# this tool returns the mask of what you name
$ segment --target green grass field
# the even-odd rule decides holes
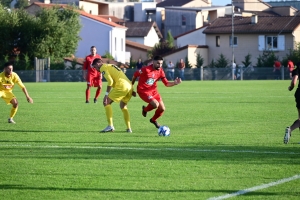
[[[128,107],[131,115],[133,133],[126,133],[121,110],[116,103],[113,104],[115,133],[99,133],[107,124],[104,109],[102,104],[103,92],[98,103],[85,104],[85,83],[25,83],[30,94],[35,104],[28,104],[22,91],[16,87],[14,91],[19,100],[19,109],[15,118],[16,124],[8,124],[7,121],[11,106],[7,106],[1,99],[0,106],[0,200],[19,199],[27,200],[34,199],[61,199],[65,200],[84,199],[163,199],[169,200],[182,199],[186,200],[197,199],[221,199],[298,200],[300,195],[300,132],[295,129],[289,144],[283,144],[284,128],[292,123],[297,117],[293,94],[287,90],[290,81],[187,81],[176,87],[167,88],[160,84],[159,89],[166,106],[166,112],[159,120],[160,124],[168,125],[171,129],[171,137],[159,137],[155,128],[148,120],[155,113],[151,111],[145,119],[141,114],[142,100],[137,97],[131,100]],[[95,93],[94,87],[91,91],[92,98]],[[252,192],[242,191],[249,188]],[[102,88],[106,88],[105,82]]]

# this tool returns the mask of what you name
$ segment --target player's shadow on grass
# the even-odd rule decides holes
[[[32,187],[20,185],[6,184],[0,184],[0,189],[3,190],[30,190],[51,191],[89,191],[94,192],[92,191],[105,192],[134,192],[134,193],[138,192],[142,193],[155,192],[163,193],[162,192],[170,193],[168,192],[187,193],[202,193],[204,192],[209,193],[207,192],[214,193],[223,193],[221,194],[217,194],[220,195],[229,194],[237,192],[236,190],[213,190],[189,189],[191,190],[185,189],[161,190],[157,189],[158,190],[152,189],[134,189],[114,188],[116,189],[110,188],[72,188],[50,187]],[[282,192],[249,192],[251,193],[243,194],[243,196],[273,196],[278,195],[283,196]],[[292,195],[294,194],[288,193],[288,195]]]

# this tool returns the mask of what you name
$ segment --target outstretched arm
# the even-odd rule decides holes
[[[29,95],[25,86],[24,88],[22,88],[23,93],[25,94],[26,98],[29,103],[33,103],[33,100]]]
[[[293,77],[291,81],[290,86],[288,88],[289,91],[292,91],[297,82],[298,78],[298,75],[297,75],[293,76]]]
[[[176,79],[172,82],[168,82],[166,85],[166,87],[172,87],[181,83],[182,82],[181,78],[176,77]]]

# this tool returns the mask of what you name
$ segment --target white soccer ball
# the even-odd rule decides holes
[[[163,125],[159,127],[161,128],[158,129],[158,135],[161,136],[170,136],[170,128],[167,126]]]

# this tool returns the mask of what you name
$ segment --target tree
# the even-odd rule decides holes
[[[170,47],[174,47],[174,39],[172,35],[170,29],[167,34],[167,39],[166,40],[169,46]]]
[[[215,67],[219,68],[223,68],[227,67],[229,62],[227,58],[226,60],[226,57],[221,53],[215,64]]]
[[[185,64],[186,68],[192,68],[192,66],[189,61],[187,56],[186,58],[185,56]]]
[[[252,64],[251,60],[251,56],[252,57],[250,53],[248,53],[245,57],[245,61],[242,61],[243,65],[246,67],[250,66]]]
[[[263,51],[263,53],[262,54],[258,56],[257,61],[257,62],[256,66],[259,67],[273,67],[275,61],[279,59],[278,58],[273,51]]]
[[[76,10],[76,8],[70,6],[63,9],[56,7],[41,10],[35,17],[31,15],[22,9],[17,9],[10,12],[0,5],[0,59],[2,59],[6,56],[13,57],[19,56],[19,59],[24,59],[24,55],[27,55],[31,61],[36,57],[42,58],[51,57],[51,60],[62,60],[63,57],[67,57],[75,53],[78,43],[80,39],[78,35],[81,28],[79,18],[79,14]]]
[[[168,42],[166,41],[162,41],[156,44],[155,45],[152,49],[148,51],[148,57],[151,58],[155,56],[156,55],[162,55],[172,51],[176,49],[176,47],[174,46],[170,46]]]
[[[10,8],[10,3],[13,1],[11,0],[0,0],[0,3],[3,7]]]
[[[196,55],[196,60],[197,64],[196,62],[196,67],[199,68],[203,65],[204,61],[204,58],[199,54]]]
[[[28,0],[18,0],[14,7],[17,8],[23,8],[29,5]]]

